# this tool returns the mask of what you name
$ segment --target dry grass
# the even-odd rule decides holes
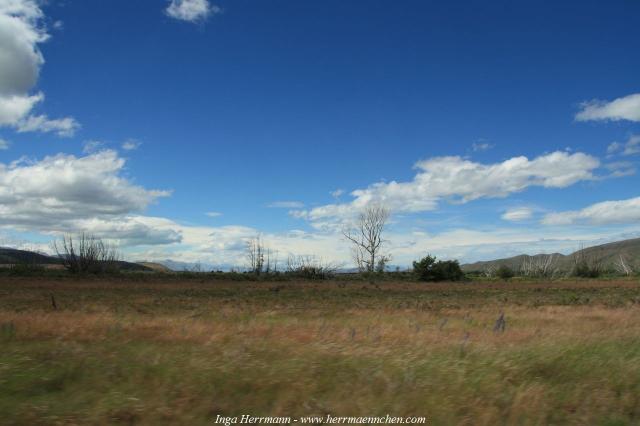
[[[216,414],[235,415],[239,414],[300,416],[313,414],[427,416],[431,424],[637,424],[640,420],[640,285],[633,281],[581,281],[534,283],[433,284],[387,283],[378,289],[361,284],[317,283],[209,283],[152,280],[148,282],[60,281],[16,279],[0,284],[0,424],[212,424]],[[506,315],[506,329],[502,334],[492,331],[501,311]],[[57,310],[51,307],[51,295],[56,299]]]

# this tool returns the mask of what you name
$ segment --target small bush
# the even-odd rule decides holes
[[[285,274],[290,277],[313,280],[323,280],[333,278],[339,268],[339,265],[325,262],[313,256],[294,256],[292,255],[288,257],[287,262],[286,270]]]
[[[512,269],[505,265],[501,265],[496,271],[496,275],[500,278],[504,280],[508,280],[514,277],[515,275],[514,271]]]
[[[585,249],[581,248],[574,256],[574,263],[572,272],[572,276],[584,278],[599,278],[605,271],[604,265],[601,257],[591,253],[587,253]]]
[[[599,265],[594,265],[590,264],[586,261],[578,261],[574,266],[572,273],[572,275],[576,277],[587,278],[597,278],[601,275],[603,271],[601,269]]]
[[[437,261],[435,256],[428,255],[419,261],[413,263],[414,274],[419,281],[458,281],[464,279],[464,274],[457,260],[441,261]]]

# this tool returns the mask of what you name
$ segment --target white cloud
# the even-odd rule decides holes
[[[612,172],[608,177],[622,177],[634,175],[637,171],[634,163],[626,161],[619,161],[615,162],[604,164],[604,168]]]
[[[483,142],[482,140],[472,144],[472,149],[474,152],[478,152],[485,151],[492,149],[495,145],[491,144],[487,142]]]
[[[371,185],[365,189],[354,190],[351,194],[354,198],[350,203],[338,203],[325,205],[308,210],[292,211],[293,217],[309,219],[316,228],[325,228],[335,226],[336,222],[349,218],[372,202],[381,203],[387,206],[395,213],[413,213],[434,210],[442,200],[463,203],[482,198],[491,198],[504,197],[524,190],[532,186],[539,186],[547,188],[563,188],[582,181],[595,179],[593,171],[601,165],[597,158],[581,153],[572,154],[558,151],[530,160],[523,156],[511,158],[500,163],[483,164],[456,157],[438,157],[418,162],[415,166],[419,171],[411,182],[382,182]]]
[[[518,207],[520,208],[515,208],[507,210],[501,217],[503,220],[515,222],[520,221],[526,220],[530,219],[533,215],[533,209],[526,207]]]
[[[26,115],[31,111],[33,107],[43,99],[43,95],[41,93],[33,96],[12,94],[2,94],[0,91],[0,126],[18,126]],[[2,65],[0,62],[0,70],[2,70]],[[0,80],[2,80],[1,73],[0,74]]]
[[[11,226],[18,229],[49,232],[70,230],[78,227],[81,221],[116,218],[143,210],[158,198],[170,195],[167,191],[148,190],[132,183],[120,175],[126,163],[115,151],[106,150],[83,157],[61,154],[46,157],[39,161],[20,160],[7,164],[0,164],[0,226]]]
[[[50,119],[45,115],[40,115],[34,116],[32,115],[17,123],[17,131],[21,133],[26,132],[38,132],[47,133],[52,132],[62,137],[72,137],[80,127],[79,123],[72,117],[67,117],[60,119]]]
[[[340,234],[326,234],[308,233],[301,231],[293,231],[281,233],[262,233],[254,228],[243,226],[204,227],[182,225],[168,219],[160,218],[147,218],[155,230],[172,230],[179,233],[182,237],[180,243],[166,246],[157,246],[150,249],[136,250],[131,250],[131,257],[138,259],[158,260],[171,259],[186,262],[199,262],[218,265],[222,264],[240,266],[244,266],[246,262],[246,242],[260,233],[265,244],[275,258],[276,254],[282,268],[289,255],[312,255],[329,262],[344,263],[350,263],[350,251]]]
[[[543,224],[550,225],[561,225],[584,224],[600,225],[619,224],[627,223],[632,224],[640,222],[640,197],[616,201],[605,201],[594,204],[581,210],[560,212],[547,214],[542,221]]]
[[[82,157],[60,154],[37,161],[20,160],[7,164],[0,164],[0,228],[38,233],[55,237],[62,233],[84,231],[118,243],[128,259],[160,260],[169,258],[179,261],[234,265],[244,265],[246,241],[258,234],[259,230],[244,226],[229,226],[213,227],[182,224],[168,218],[145,216],[139,213],[159,197],[167,196],[168,192],[149,190],[136,185],[122,176],[126,162],[114,151],[106,150]],[[458,258],[464,260],[477,260],[482,256],[506,255],[529,250],[576,247],[578,242],[602,237],[602,233],[593,232],[574,235],[571,230],[509,229],[494,229],[482,231],[463,229],[448,230],[437,234],[429,234],[423,231],[395,233],[392,226],[387,234],[389,252],[393,255],[394,263],[405,265],[429,252],[445,258]],[[309,232],[294,230],[280,233],[262,233],[265,241],[283,263],[289,254],[314,255],[326,261],[350,265],[350,247],[339,232]]]
[[[124,142],[121,146],[123,150],[128,151],[137,150],[140,146],[141,144],[142,143],[134,139],[128,139],[128,140]]]
[[[624,149],[622,153],[624,155],[632,155],[640,153],[640,135],[632,135],[624,145]]]
[[[616,236],[608,230],[589,230],[530,228],[498,228],[485,230],[453,229],[433,234],[422,231],[396,233],[391,229],[385,233],[386,245],[385,251],[393,255],[393,264],[406,265],[429,253],[445,259],[456,259],[467,262],[511,256],[524,253],[533,254],[537,253],[570,252],[576,250],[583,243],[595,244],[617,239],[629,238],[640,235],[636,226]],[[204,227],[182,225],[168,219],[160,218],[139,217],[138,219],[159,232],[171,232],[181,236],[180,242],[140,249],[135,248],[130,251],[130,257],[136,259],[158,260],[169,259],[187,262],[200,262],[210,264],[243,266],[246,262],[246,241],[258,234],[258,229],[242,226]],[[293,230],[281,233],[261,233],[263,240],[274,256],[277,252],[281,268],[290,254],[315,256],[325,261],[352,267],[350,247],[339,232],[321,233]]]
[[[615,154],[620,151],[623,147],[623,144],[622,144],[618,142],[614,142],[607,146],[607,154],[610,156]]]
[[[100,141],[94,140],[88,140],[90,141],[85,141],[83,145],[83,153],[88,154],[94,153],[100,150],[104,145],[104,143]]]
[[[196,22],[205,20],[209,15],[221,12],[221,10],[218,6],[212,5],[206,0],[171,0],[165,11],[167,15],[173,18],[189,22]]]
[[[210,211],[212,212],[206,212],[205,214],[210,217],[214,218],[215,217],[219,217],[223,215],[222,213],[214,211]]]
[[[607,153],[609,157],[619,154],[626,156],[634,155],[640,153],[640,135],[631,135],[628,140],[624,143],[616,142],[611,143],[607,148]]]
[[[296,209],[303,208],[305,204],[299,201],[277,201],[271,203],[267,205],[267,207],[272,208],[287,208]]]
[[[339,198],[341,196],[345,193],[344,189],[340,189],[340,188],[330,192],[330,195],[335,198]]]
[[[583,103],[581,106],[581,111],[576,114],[576,120],[581,121],[618,121],[622,120],[635,121],[640,121],[640,93],[637,93],[613,100],[609,102],[600,100],[595,100]]]
[[[0,126],[7,126],[14,127],[21,131],[52,131],[64,136],[72,135],[79,125],[73,118],[65,118],[52,120],[43,115],[37,116],[28,116],[35,106],[44,99],[43,93],[29,94],[37,82],[44,60],[38,46],[49,38],[42,24],[44,16],[37,0],[0,0]]]
[[[0,91],[3,95],[22,94],[29,91],[35,84],[38,78],[40,67],[44,61],[36,45],[45,41],[49,37],[40,26],[40,22],[44,15],[35,0],[0,0],[0,67],[2,71],[0,81]]]
[[[99,218],[83,219],[75,222],[70,230],[74,232],[81,230],[102,239],[115,240],[122,246],[136,246],[163,245],[180,243],[183,237],[179,227],[174,229],[165,227],[157,227],[156,224],[162,218],[156,218],[137,215],[127,215],[114,218]]]
[[[1,138],[0,139],[0,150],[7,150],[9,148],[10,144],[9,142]]]

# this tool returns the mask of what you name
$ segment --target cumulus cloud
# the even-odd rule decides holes
[[[483,164],[466,160],[460,157],[437,157],[418,162],[415,167],[419,171],[411,182],[383,182],[374,184],[364,189],[355,190],[351,194],[354,199],[349,203],[334,203],[307,210],[298,210],[291,212],[295,217],[309,219],[318,229],[335,225],[336,219],[348,219],[371,203],[382,203],[396,213],[413,213],[434,210],[443,199],[452,202],[465,203],[476,199],[505,197],[513,193],[520,192],[532,186],[538,186],[548,188],[563,188],[582,181],[595,179],[593,172],[601,165],[598,159],[583,153],[571,153],[557,151],[530,160],[523,156],[515,157],[499,163]]]
[[[272,208],[284,208],[299,209],[304,207],[304,203],[303,203],[299,201],[277,201],[271,203],[267,205],[267,207]]]
[[[515,222],[520,221],[526,220],[530,219],[533,215],[533,209],[526,207],[518,207],[520,208],[515,208],[507,210],[501,217],[503,220]]]
[[[596,244],[610,241],[616,238],[607,230],[590,229],[577,231],[572,229],[542,228],[538,229],[520,228],[516,229],[500,228],[482,231],[460,228],[432,234],[424,231],[396,232],[391,229],[385,234],[386,248],[393,256],[394,263],[401,265],[410,265],[412,261],[429,252],[443,259],[458,259],[464,262],[492,259],[526,253],[532,254],[575,251],[582,243]],[[163,218],[146,218],[156,230],[165,231],[172,230],[182,236],[179,243],[136,249],[130,253],[130,258],[152,260],[171,259],[186,262],[200,262],[209,264],[243,266],[246,262],[246,242],[260,232],[255,228],[240,226],[206,227],[182,225]],[[340,232],[307,232],[298,230],[280,233],[261,233],[263,240],[273,254],[277,252],[281,265],[289,255],[310,255],[332,263],[352,266],[349,244],[342,237]],[[616,239],[630,238],[639,235],[637,227],[618,235]]]
[[[10,126],[22,131],[54,132],[62,136],[71,136],[78,127],[78,123],[72,118],[50,119],[44,115],[33,116],[29,115],[36,105],[44,100],[43,93],[30,93],[36,84],[44,61],[38,46],[49,38],[42,24],[44,16],[36,0],[0,0],[0,126]]]
[[[180,229],[164,228],[156,228],[155,225],[156,218],[137,215],[126,215],[115,218],[113,217],[82,219],[74,222],[68,232],[76,232],[80,230],[102,239],[115,240],[122,246],[164,245],[178,243],[182,242],[182,236]]]
[[[545,216],[542,223],[548,225],[561,225],[584,224],[606,225],[613,224],[638,223],[640,220],[640,197],[616,201],[606,201],[597,203],[580,210],[551,213]]]
[[[170,195],[168,191],[148,190],[134,184],[121,175],[126,161],[119,157],[115,151],[105,150],[83,157],[61,154],[46,157],[40,161],[20,160],[7,164],[0,163],[0,226],[12,226],[18,229],[49,232],[81,229],[81,224],[89,220],[106,220],[110,218],[119,218],[144,209],[158,198]]]
[[[21,94],[30,90],[35,84],[38,78],[40,67],[45,61],[36,45],[45,41],[49,37],[39,24],[44,15],[36,2],[31,0],[0,0],[0,66],[2,70],[0,82],[0,94]]]
[[[609,102],[600,100],[595,100],[583,103],[580,110],[575,117],[577,121],[616,121],[625,120],[638,122],[640,119],[640,93],[622,97]]]
[[[246,264],[246,243],[259,234],[273,255],[277,253],[281,268],[289,255],[307,255],[314,256],[330,262],[342,263],[349,262],[350,256],[349,247],[338,234],[314,233],[307,233],[303,231],[292,231],[280,233],[262,233],[258,230],[250,227],[233,225],[229,226],[213,227],[192,226],[179,224],[168,219],[158,218],[152,218],[154,229],[163,230],[170,229],[180,233],[182,239],[180,243],[167,246],[158,246],[147,249],[138,250],[134,249],[131,253],[131,257],[138,259],[159,260],[170,259],[185,262],[199,262],[218,265],[224,264],[242,267]]]
[[[41,93],[33,96],[12,94],[3,94],[0,91],[0,126],[19,126],[24,118],[34,107],[38,103],[43,99],[43,95]],[[0,82],[3,78],[0,72]],[[0,63],[0,71],[2,68],[2,63]]]
[[[180,20],[190,22],[197,22],[205,20],[209,15],[221,12],[221,10],[218,6],[212,5],[206,0],[171,0],[165,11],[168,16]]]

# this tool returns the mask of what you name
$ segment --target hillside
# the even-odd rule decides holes
[[[636,270],[640,268],[640,238],[636,238],[589,247],[567,255],[557,253],[551,254],[539,254],[531,256],[525,254],[512,257],[487,261],[483,261],[462,265],[462,269],[466,272],[479,271],[485,271],[489,269],[494,269],[504,265],[514,270],[519,270],[525,261],[528,261],[553,256],[555,264],[560,270],[567,271],[571,269],[575,262],[577,256],[583,256],[589,259],[600,262],[606,268],[613,269],[622,256],[625,262]]]
[[[61,264],[60,260],[54,257],[34,252],[9,248],[4,248],[0,247],[0,264],[16,264],[20,263],[39,264],[45,265],[48,264]]]
[[[152,270],[156,272],[173,272],[172,269],[171,269],[164,265],[160,263],[152,262],[137,262],[138,265],[141,265]]]
[[[59,258],[56,257],[30,251],[14,249],[12,248],[0,247],[0,265],[30,264],[45,265],[59,265],[62,263]],[[123,261],[118,261],[117,263],[120,270],[127,271],[151,271],[153,268],[141,264]]]

